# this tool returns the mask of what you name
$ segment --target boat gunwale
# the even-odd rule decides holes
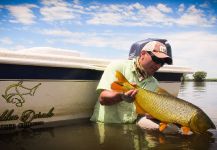
[[[94,58],[90,58],[75,56],[59,55],[61,56],[49,54],[51,55],[46,54],[28,53],[9,51],[0,51],[0,63],[3,64],[27,65],[36,66],[56,67],[69,68],[94,69],[93,70],[105,71],[104,70],[108,64],[112,61],[119,61],[117,60],[113,60]],[[190,74],[194,72],[192,69],[186,67],[171,65],[164,65],[164,66],[157,71],[157,72],[161,72],[178,73]]]

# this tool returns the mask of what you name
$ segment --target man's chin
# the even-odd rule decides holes
[[[151,72],[146,74],[149,76],[153,76],[154,74],[154,72]]]

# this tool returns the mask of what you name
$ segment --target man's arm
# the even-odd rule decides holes
[[[133,102],[136,94],[137,94],[137,90],[135,89],[133,90],[129,90],[129,91],[124,93],[120,92],[112,91],[108,90],[104,90],[100,93],[99,97],[99,101],[101,105],[112,105],[122,101]]]

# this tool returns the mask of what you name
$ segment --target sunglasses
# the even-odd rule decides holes
[[[164,59],[161,59],[155,56],[152,52],[148,51],[147,52],[151,57],[153,62],[154,62],[161,65],[162,67],[165,63]]]

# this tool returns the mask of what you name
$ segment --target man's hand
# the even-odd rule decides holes
[[[130,90],[122,94],[121,97],[122,100],[127,102],[130,103],[134,101],[135,97],[136,93],[137,95],[138,90],[137,89],[133,89],[131,90]]]
[[[125,101],[130,103],[133,102],[138,91],[137,89],[133,89],[131,90],[130,90],[124,93],[120,92],[113,91],[109,90],[104,90],[100,93],[99,97],[99,101],[101,105],[112,105],[118,103],[122,101]],[[131,83],[132,85],[136,85],[135,83]]]

